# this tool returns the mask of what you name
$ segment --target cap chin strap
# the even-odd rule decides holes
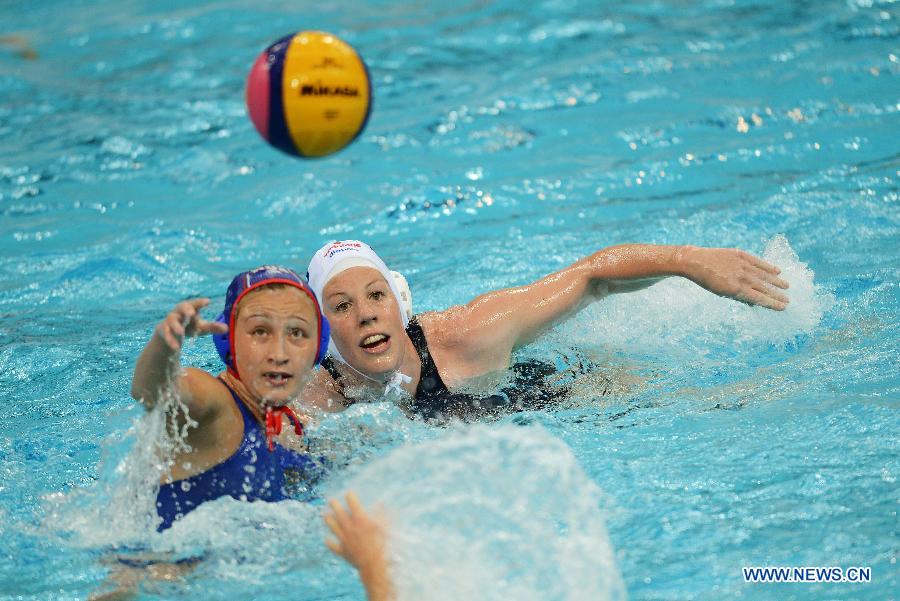
[[[302,424],[297,416],[290,407],[286,406],[276,407],[268,406],[266,410],[266,436],[268,448],[270,452],[274,451],[275,442],[274,438],[282,433],[282,419],[285,414],[292,423],[294,427],[294,431],[297,436],[303,436],[303,428]]]
[[[384,385],[385,387],[382,394],[387,394],[394,390],[403,393],[402,384],[412,383],[412,378],[399,370],[395,370],[389,378],[385,381],[374,378],[358,370],[341,358],[340,363],[348,368],[364,379],[372,382],[379,386]]]
[[[397,370],[392,375],[386,383],[385,389],[383,394],[387,394],[394,390],[398,392],[403,392],[402,384],[406,384],[411,383],[412,379],[411,377]]]

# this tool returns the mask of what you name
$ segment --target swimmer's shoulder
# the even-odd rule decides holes
[[[453,380],[469,378],[474,374],[480,374],[488,370],[505,368],[508,362],[508,357],[492,343],[491,332],[481,326],[481,322],[473,318],[471,305],[458,305],[444,311],[425,313],[417,316],[428,344],[429,350],[441,375],[449,387]]]
[[[235,404],[229,389],[222,380],[199,368],[188,367],[183,370],[180,385],[182,399],[188,407],[190,418],[201,423],[213,421],[225,415],[231,417],[234,413]]]
[[[313,377],[304,389],[301,398],[302,405],[306,407],[313,407],[325,412],[339,412],[345,409],[350,405],[350,401],[343,395],[343,388],[331,375],[328,371],[320,366]]]
[[[429,347],[433,351],[448,351],[454,354],[468,355],[480,353],[485,344],[486,332],[474,312],[473,306],[471,304],[454,306],[442,311],[427,312],[417,315],[417,320],[421,326]]]
[[[465,308],[460,306],[454,306],[442,311],[433,311],[417,314],[415,318],[423,332],[430,348],[435,346],[446,347],[456,346],[466,338],[459,329],[465,326],[465,321],[462,317]]]

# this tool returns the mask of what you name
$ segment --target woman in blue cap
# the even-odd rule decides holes
[[[237,275],[228,287],[223,314],[215,321],[203,320],[199,311],[210,303],[205,297],[181,302],[160,322],[136,363],[131,393],[149,409],[155,406],[172,387],[188,411],[178,413],[176,428],[186,434],[185,445],[176,451],[170,471],[162,480],[156,503],[162,530],[204,502],[226,495],[243,501],[277,501],[285,498],[287,481],[295,477],[304,479],[321,467],[304,452],[301,422],[287,404],[297,399],[328,346],[328,324],[315,297],[303,278],[287,268],[265,266]],[[185,338],[212,334],[227,370],[216,377],[198,368],[179,369],[179,358]],[[294,426],[281,433],[285,417]]]

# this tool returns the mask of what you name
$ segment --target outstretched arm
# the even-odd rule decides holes
[[[330,550],[355,567],[366,590],[369,601],[392,601],[396,598],[388,567],[384,527],[381,521],[372,518],[365,511],[355,493],[349,491],[346,496],[347,510],[335,498],[329,501],[331,512],[325,514],[324,519],[327,525],[337,540],[329,539],[325,541]]]
[[[225,324],[203,320],[200,316],[199,310],[209,304],[209,299],[202,298],[181,302],[157,325],[151,339],[142,352],[136,363],[131,390],[132,397],[140,401],[149,409],[155,406],[166,383],[170,381],[179,368],[179,360],[184,338],[214,333],[225,333],[228,329]],[[212,377],[200,370],[189,369],[177,380],[178,390],[183,402],[193,409],[203,410],[196,406],[211,395],[205,393],[204,388],[211,386]]]
[[[495,291],[478,297],[464,307],[456,307],[443,313],[439,318],[444,323],[439,327],[445,332],[452,332],[470,360],[505,363],[511,350],[526,344],[554,325],[593,302],[610,294],[638,290],[669,276],[683,276],[717,295],[775,310],[784,310],[789,299],[777,289],[786,289],[789,283],[778,277],[779,269],[757,257],[737,249],[717,249],[686,246],[628,244],[609,247],[526,286]]]

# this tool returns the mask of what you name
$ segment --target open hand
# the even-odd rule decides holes
[[[377,519],[373,518],[366,513],[355,493],[349,491],[346,496],[347,511],[336,498],[329,501],[330,511],[323,516],[325,522],[337,540],[329,539],[325,541],[330,550],[344,559],[362,573],[386,569],[386,538],[383,525],[383,518]]]
[[[788,289],[789,283],[777,275],[781,272],[779,268],[753,255],[736,249],[685,247],[682,258],[687,277],[704,288],[720,296],[731,298],[752,305],[758,305],[771,309],[780,311],[785,309],[789,301],[788,297],[777,289]]]
[[[181,302],[157,325],[155,332],[168,346],[173,352],[180,352],[185,338],[211,334],[226,334],[229,328],[226,324],[214,321],[208,321],[201,318],[199,311],[210,303],[209,298],[199,298]]]

